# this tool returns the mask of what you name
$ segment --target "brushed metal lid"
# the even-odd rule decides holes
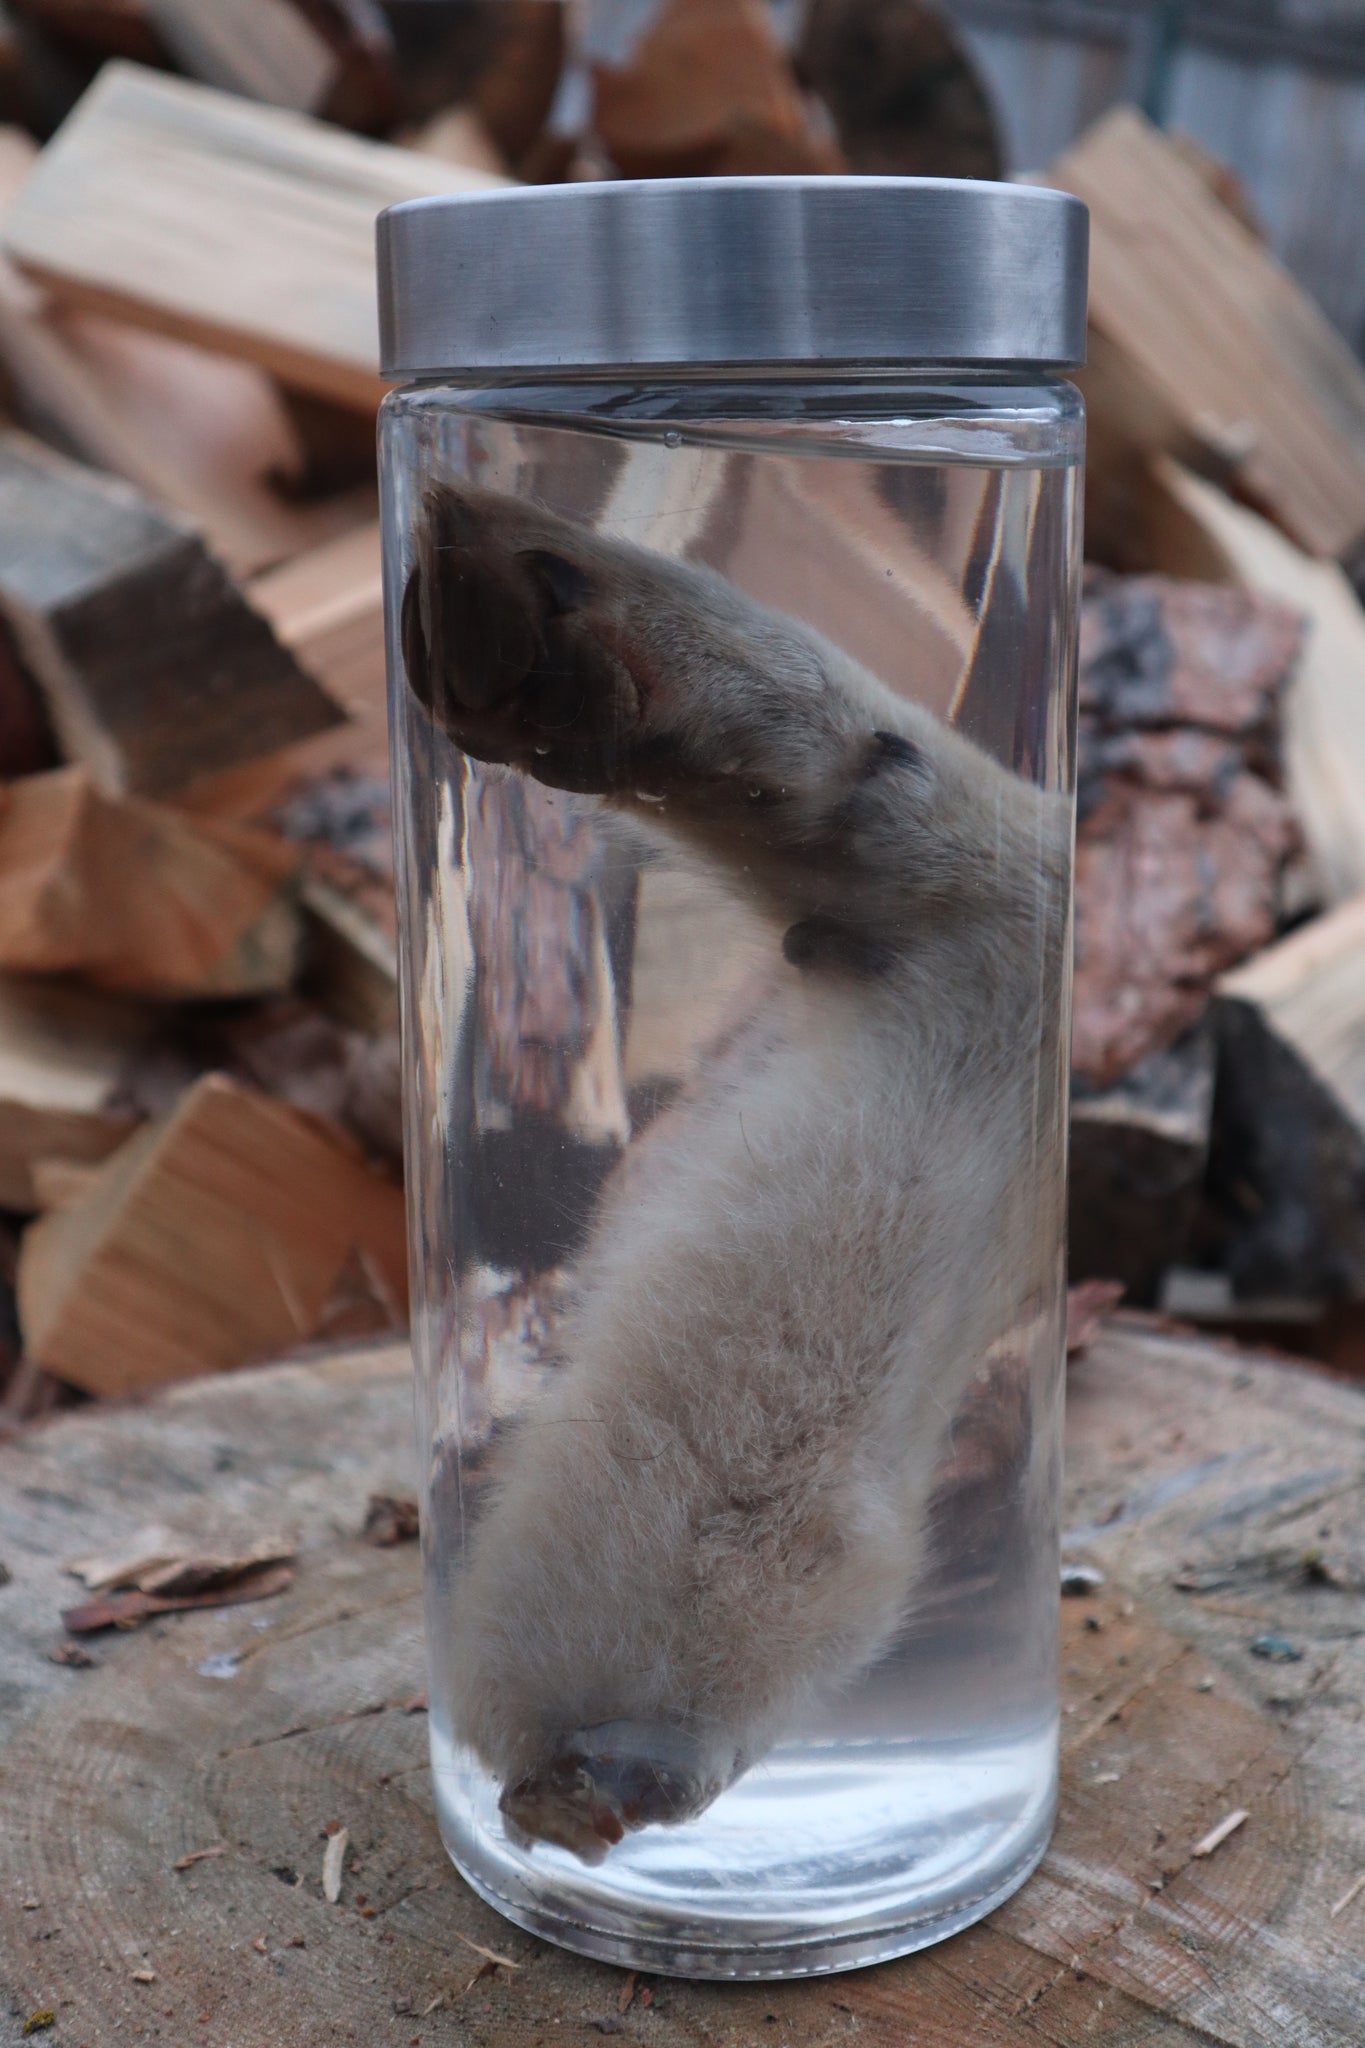
[[[801,176],[612,182],[517,187],[412,200],[387,209],[378,221],[382,369],[390,379],[654,367],[769,365],[1066,367],[1085,360],[1088,211],[1077,198],[1048,188],[957,180]]]

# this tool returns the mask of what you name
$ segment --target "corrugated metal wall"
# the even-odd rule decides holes
[[[1166,86],[1167,116],[1240,173],[1274,249],[1358,350],[1365,354],[1365,3],[1317,0],[1317,13],[1292,0],[1275,14],[1263,7],[1240,17],[1247,25],[1240,50],[1236,11],[1218,17],[1188,9],[1184,36],[1177,42]],[[995,100],[1008,161],[1015,171],[1041,168],[1116,100],[1141,97],[1148,75],[1153,8],[1093,0],[938,0],[961,31]],[[1323,18],[1339,24],[1326,42],[1316,26]]]

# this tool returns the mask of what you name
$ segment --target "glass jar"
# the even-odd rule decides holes
[[[410,380],[384,403],[382,443],[402,943],[407,1148],[435,1797],[448,1851],[475,1889],[523,1928],[623,1965],[709,1977],[775,1977],[851,1967],[921,1947],[979,1918],[1019,1885],[1046,1847],[1054,1806],[1075,650],[1082,405],[1059,371],[1084,353],[1085,209],[1050,191],[932,181],[790,179],[541,188],[414,202],[381,222],[386,372]]]

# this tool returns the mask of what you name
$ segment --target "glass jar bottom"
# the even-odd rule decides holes
[[[933,1945],[987,1915],[1023,1883],[1047,1848],[1055,1814],[1056,1726],[985,1743],[792,1743],[778,1750],[697,1820],[675,1829],[656,1827],[628,1839],[595,1868],[544,1844],[525,1852],[507,1839],[497,1812],[497,1785],[432,1725],[433,1772],[439,1823],[451,1859],[478,1894],[513,1923],[559,1945],[608,1962],[667,1975],[730,1981],[804,1977],[867,1966]]]

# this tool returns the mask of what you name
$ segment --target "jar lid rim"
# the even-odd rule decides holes
[[[379,216],[381,366],[388,379],[595,369],[786,366],[1068,368],[1085,359],[1088,211],[1075,196],[1049,187],[935,178],[795,176],[603,182],[487,189],[405,201]]]

